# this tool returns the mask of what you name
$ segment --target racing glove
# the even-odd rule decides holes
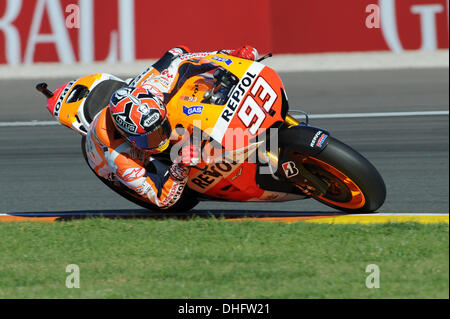
[[[191,144],[187,145],[185,145],[182,149],[177,161],[178,162],[182,165],[186,167],[195,166],[200,162],[201,153],[201,149],[199,145]]]
[[[171,177],[178,181],[184,181],[188,176],[191,166],[196,166],[200,161],[201,153],[201,149],[199,145],[190,144],[184,146],[181,150],[181,154],[179,154],[173,165],[169,169],[169,173]]]
[[[175,163],[171,165],[169,169],[169,175],[175,180],[179,182],[182,182],[186,180],[189,174],[190,168],[188,167],[186,167],[179,163]]]
[[[230,52],[230,55],[245,59],[252,60],[256,60],[258,56],[258,51],[253,47],[249,45],[246,45],[240,48]]]
[[[191,53],[190,49],[187,47],[183,45],[179,45],[174,48],[171,49],[167,52],[169,52],[175,57],[180,56],[184,54]]]

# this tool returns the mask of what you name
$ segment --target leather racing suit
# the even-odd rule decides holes
[[[163,169],[147,171],[146,167],[151,163],[157,166],[162,167],[160,163],[151,156],[152,152],[139,149],[128,143],[124,137],[115,130],[109,107],[105,107],[93,120],[87,134],[85,147],[89,164],[96,174],[111,181],[119,181],[135,192],[146,200],[163,209],[173,206],[181,196],[187,181],[190,168],[176,163]],[[188,78],[209,71],[214,68],[213,64],[203,62],[200,57],[219,52],[212,52],[190,53],[187,48],[180,46],[167,51],[158,61],[130,82],[129,86],[136,87],[142,87],[149,90],[163,101],[167,103]],[[255,59],[258,51],[252,48],[245,54],[236,55],[244,58]],[[237,51],[226,50],[226,53],[232,54]]]

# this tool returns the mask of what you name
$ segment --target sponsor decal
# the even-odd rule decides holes
[[[183,54],[183,50],[179,48],[172,48],[174,49],[170,49],[169,52],[174,55],[176,56],[181,55]]]
[[[180,60],[183,61],[190,59],[197,58],[207,57],[207,56],[211,54],[211,52],[202,52],[198,53],[195,53],[185,54],[179,57]]]
[[[228,65],[228,66],[234,62],[230,59],[217,56],[215,56],[210,59],[220,62],[222,62]]]
[[[322,135],[318,140],[316,144],[316,146],[320,148],[322,147],[325,140],[327,139],[328,135],[326,134],[322,134]]]
[[[188,116],[190,116],[194,114],[201,114],[203,110],[203,106],[196,106],[188,107],[183,105],[183,113]]]
[[[191,102],[196,102],[197,100],[198,99],[194,96],[182,96],[181,95],[180,100]],[[198,84],[197,86],[197,92],[198,90]],[[196,93],[195,90],[194,92]]]
[[[61,93],[60,98],[59,96],[58,100],[55,105],[54,112],[54,116],[56,117],[58,116],[64,99],[68,92],[71,88],[75,82],[76,81],[70,81]]]
[[[217,121],[211,134],[212,138],[221,143],[224,137],[225,133],[229,126],[236,112],[242,101],[252,86],[254,81],[256,80],[258,74],[263,70],[264,66],[258,63],[253,63],[236,86],[230,95],[230,97],[219,118]]]
[[[294,162],[290,161],[282,164],[282,167],[284,171],[287,178],[291,178],[297,175],[298,175],[299,171]]]
[[[157,122],[160,117],[159,113],[155,113],[153,114],[144,120],[142,125],[145,127],[149,127],[155,123]]]
[[[234,90],[228,102],[226,107],[222,113],[220,117],[226,121],[226,122],[230,122],[232,117],[233,117],[237,107],[240,105],[241,100],[252,84],[257,74],[253,74],[247,71],[243,78]]]
[[[117,124],[122,128],[126,130],[130,133],[136,133],[137,129],[137,126],[134,124],[127,122],[127,118],[125,116],[121,115],[118,115],[114,117],[116,121]]]
[[[225,173],[230,173],[233,169],[235,164],[225,162],[221,163],[217,163],[213,165],[208,167],[208,169],[204,171],[195,178],[191,180],[192,183],[205,190],[220,178],[223,178]]]
[[[310,147],[314,147],[315,144],[319,137],[323,132],[321,131],[320,131],[316,132],[316,133],[311,141],[310,146]]]
[[[166,197],[160,204],[163,208],[167,208],[175,204],[181,196],[183,192],[186,183],[184,182],[175,182],[171,189],[170,189],[169,193]]]
[[[143,168],[129,168],[128,170],[127,168],[123,174],[122,180],[129,182],[141,177],[145,174],[145,169]]]
[[[160,77],[158,80],[162,83],[160,84],[162,84],[166,87],[168,87],[166,88],[170,87],[170,84],[167,78]]]
[[[231,180],[233,181],[242,175],[243,169],[243,167],[241,167],[237,173],[233,176]]]
[[[174,75],[169,73],[169,70],[167,69],[162,72],[162,76],[166,76],[165,77],[168,82],[169,79],[173,79],[174,77]]]

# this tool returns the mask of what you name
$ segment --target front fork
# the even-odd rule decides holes
[[[297,187],[310,196],[321,196],[327,193],[329,185],[323,181],[307,169],[303,164],[303,159],[309,155],[287,147],[280,147],[279,152],[279,156],[268,151],[267,154],[271,165],[277,167],[276,174],[280,179],[286,182],[294,183],[296,187]],[[292,116],[286,115],[285,123],[288,129],[294,126],[302,124]]]
[[[278,165],[278,155],[280,150],[278,150],[278,154],[271,153],[270,151],[266,151],[267,156],[270,163],[273,167],[277,167]],[[293,117],[288,114],[285,119],[285,123],[288,128],[300,124],[300,122],[298,121]]]
[[[298,121],[293,117],[288,114],[285,119],[285,122],[289,128],[290,127],[293,126],[298,125],[301,123]]]

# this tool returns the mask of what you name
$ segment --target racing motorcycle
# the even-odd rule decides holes
[[[202,147],[202,161],[191,169],[187,185],[178,202],[164,212],[188,211],[201,201],[267,202],[299,200],[312,198],[326,205],[348,213],[364,213],[376,211],[385,202],[386,188],[383,180],[376,168],[365,158],[352,148],[335,138],[325,129],[311,126],[305,112],[305,121],[300,122],[290,114],[288,99],[282,81],[274,70],[261,62],[271,54],[254,61],[247,60],[220,53],[214,54],[205,54],[202,58],[212,65],[211,71],[188,78],[166,104],[169,120],[173,129],[170,147],[162,153],[154,155],[155,159],[146,168],[157,172],[171,164],[170,152],[187,136],[198,136]],[[47,97],[47,110],[63,125],[70,128],[82,136],[81,146],[84,157],[87,163],[85,147],[86,134],[93,119],[109,102],[111,95],[121,88],[137,82],[138,78],[125,81],[111,74],[99,73],[85,76],[67,83],[52,92],[45,83],[38,83],[35,88]],[[139,196],[118,181],[111,181],[95,175],[104,183],[113,190],[129,200],[152,211],[162,211],[145,198]]]

